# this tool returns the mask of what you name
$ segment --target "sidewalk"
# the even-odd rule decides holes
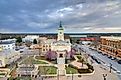
[[[117,75],[113,73],[109,73],[109,71],[104,69],[105,68],[100,68],[100,65],[94,65],[95,73],[94,74],[89,76],[90,75],[86,76],[82,76],[80,80],[103,80],[103,74],[107,74],[107,80],[118,80],[118,76]]]
[[[4,78],[0,78],[0,80],[7,80],[7,78],[5,76]]]
[[[103,74],[107,74],[107,75],[106,79],[109,80],[119,80],[117,76],[115,76],[117,75],[113,73],[109,73],[109,71],[104,69],[105,68],[100,68],[100,65],[94,65],[95,73],[91,75],[83,75],[80,77],[76,76],[78,75],[73,75],[73,80],[103,80]],[[65,76],[59,76],[59,80],[71,80],[72,78],[72,76],[67,76],[69,77]],[[54,78],[45,78],[42,80],[58,80],[58,78],[56,77],[52,77]]]

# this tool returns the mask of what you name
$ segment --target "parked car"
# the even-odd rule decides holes
[[[116,58],[112,57],[111,60],[116,60]]]
[[[21,54],[23,51],[20,51]]]
[[[121,64],[121,60],[116,61],[120,64]]]
[[[103,53],[102,55],[107,56],[105,55],[108,55]]]
[[[100,54],[102,54],[102,52],[97,52]]]
[[[119,71],[115,71],[119,74],[121,74],[121,72]]]
[[[112,57],[113,56],[109,56],[107,57],[111,59]]]

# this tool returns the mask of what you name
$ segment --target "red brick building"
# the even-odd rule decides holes
[[[100,41],[99,48],[100,50],[105,52],[109,55],[115,57],[121,57],[121,37],[100,37]]]

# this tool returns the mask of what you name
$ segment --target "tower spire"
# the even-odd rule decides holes
[[[62,21],[60,21],[60,26],[58,27],[62,28]]]
[[[64,40],[64,29],[63,29],[61,21],[60,22],[58,30],[58,41],[61,40],[65,41]]]

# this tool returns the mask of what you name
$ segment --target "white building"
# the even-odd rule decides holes
[[[63,50],[68,51],[72,50],[71,49],[70,37],[68,35],[64,35],[64,30],[61,24],[60,25],[58,29],[58,35],[49,36],[45,35],[47,36],[40,36],[39,39],[39,44],[34,44],[30,46],[30,48],[35,49],[41,49],[41,53],[45,54],[45,53],[51,49],[53,51],[57,51],[55,52],[60,51],[65,51]],[[63,60],[65,60],[64,58]],[[60,61],[59,59],[58,61]],[[65,61],[64,62],[65,64]]]
[[[26,37],[21,40],[24,42],[33,42],[34,38],[35,39],[38,41],[39,36],[35,35],[27,35]]]
[[[12,50],[13,49],[14,51],[15,47],[15,42],[9,41],[1,41],[0,44],[0,50]]]
[[[0,42],[11,42],[15,43],[16,41],[16,39],[14,38],[12,39],[10,39],[0,40]]]
[[[57,36],[57,41],[53,42],[52,45],[51,50],[56,52],[57,54],[57,60],[58,72],[59,70],[58,74],[61,75],[65,75],[66,74],[65,67],[65,61],[67,54],[67,52],[71,51],[71,44],[69,40],[66,41],[64,38],[64,30],[61,24],[61,21],[60,24],[58,31],[58,36],[57,34],[58,38]]]
[[[66,41],[64,38],[64,30],[60,22],[60,25],[58,29],[58,36],[57,34],[58,38],[57,36],[57,41],[53,42],[52,45],[51,49],[52,51],[56,51],[57,55],[57,63],[60,64],[65,64],[66,52],[72,51],[71,50],[71,45],[70,41]]]

